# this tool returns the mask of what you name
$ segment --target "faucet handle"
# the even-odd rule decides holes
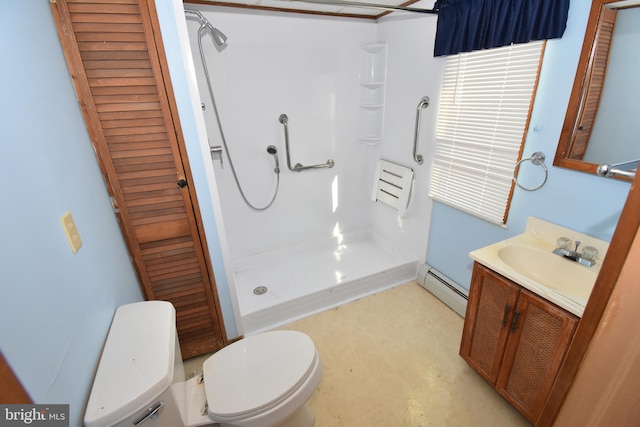
[[[557,239],[557,247],[560,249],[566,249],[568,250],[571,244],[571,239],[570,239],[567,237],[561,237]]]
[[[596,259],[598,254],[598,250],[594,247],[590,246],[585,246],[583,250],[582,258],[583,258],[594,263]]]

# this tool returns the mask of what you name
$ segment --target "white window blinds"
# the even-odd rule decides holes
[[[532,42],[499,48],[449,56],[446,60],[436,133],[437,140],[429,196],[436,200],[496,224],[504,224],[512,186],[513,170],[520,154],[539,68],[544,42]]]

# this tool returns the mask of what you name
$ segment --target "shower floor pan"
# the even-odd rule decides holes
[[[341,239],[334,238],[296,246],[242,259],[234,264],[235,284],[245,336],[263,331],[392,287],[416,279],[418,262],[416,258],[369,231],[342,234]]]

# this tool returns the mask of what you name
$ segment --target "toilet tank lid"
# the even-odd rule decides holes
[[[85,413],[84,422],[86,427],[95,427],[110,426],[132,415],[170,386],[173,377],[175,350],[175,309],[171,303],[162,301],[146,301],[121,306],[116,311],[103,349]]]

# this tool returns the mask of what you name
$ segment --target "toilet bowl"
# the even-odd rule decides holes
[[[98,367],[85,413],[84,422],[87,427],[121,426],[180,427],[212,426],[265,427],[313,426],[314,417],[306,402],[320,383],[322,372],[321,360],[313,342],[307,335],[296,331],[272,331],[254,335],[231,344],[211,356],[203,363],[203,374],[185,381],[183,364],[177,337],[174,308],[170,303],[161,301],[147,301],[118,307],[114,316]]]
[[[208,399],[208,415],[215,421],[224,424],[248,427],[257,427],[275,425],[283,421],[283,414],[292,414],[306,402],[319,383],[322,370],[320,360],[312,340],[307,335],[294,331],[274,331],[251,336],[221,350],[205,361],[203,365],[205,392]]]

